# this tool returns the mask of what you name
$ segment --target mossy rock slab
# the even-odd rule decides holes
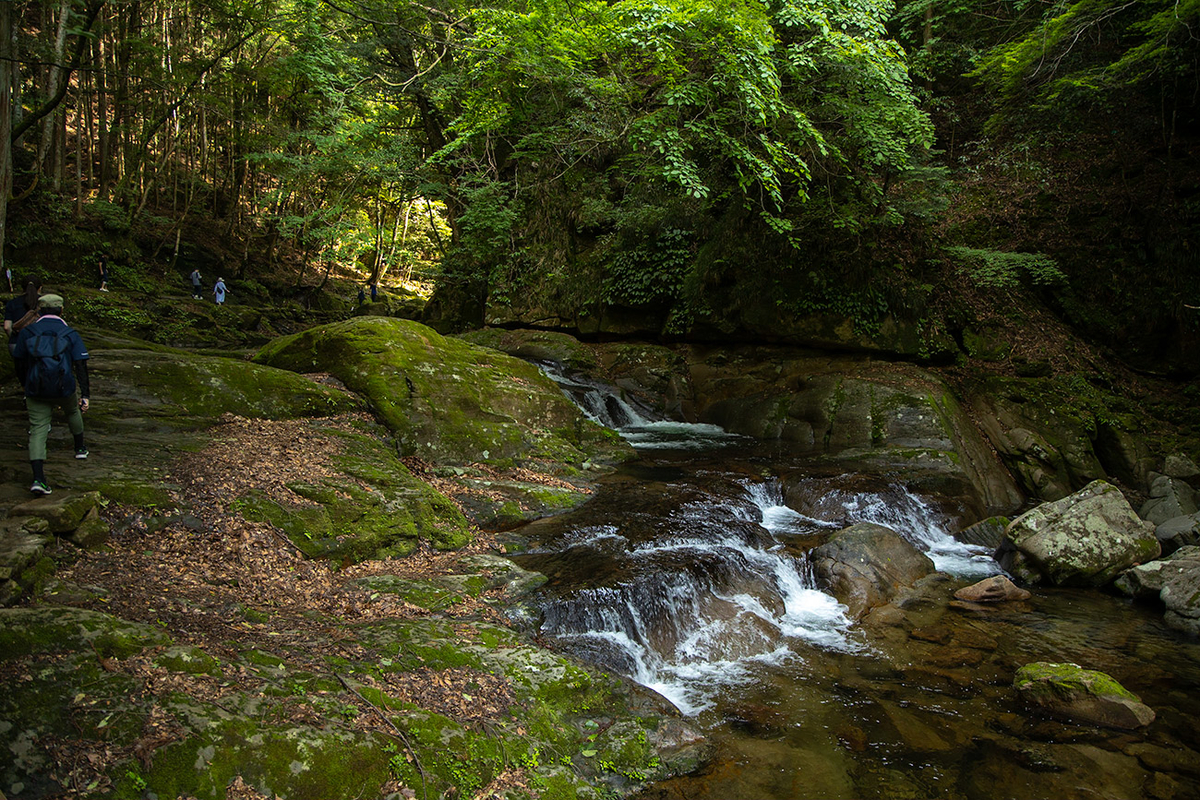
[[[573,509],[587,501],[591,495],[580,490],[557,486],[548,486],[530,482],[498,480],[492,477],[474,476],[468,474],[450,479],[465,490],[455,497],[474,525],[489,531],[508,530],[531,521]]]
[[[367,576],[357,580],[353,584],[372,594],[395,594],[407,603],[429,610],[442,610],[461,600],[465,595],[454,587],[449,587],[440,582],[407,579],[391,575]]]
[[[89,416],[101,420],[132,417],[154,419],[157,424],[184,427],[205,424],[227,412],[250,418],[283,419],[332,415],[360,409],[361,401],[340,389],[319,383],[290,371],[274,369],[239,359],[205,356],[166,350],[109,350],[94,354],[90,362],[93,385],[105,387],[105,403],[95,403]]]
[[[397,437],[400,451],[438,463],[494,462],[499,463],[581,464],[588,459],[627,457],[628,447],[613,433],[589,421],[536,366],[494,350],[441,336],[430,328],[405,320],[365,317],[312,329],[272,342],[255,356],[256,362],[299,372],[328,372],[365,397]]]
[[[450,500],[413,474],[382,441],[364,434],[337,432],[348,443],[343,453],[333,459],[339,474],[314,483],[293,482],[287,485],[293,494],[289,500],[252,491],[234,501],[235,508],[247,519],[271,523],[284,532],[299,549],[312,557],[328,558],[340,562],[356,562],[372,558],[398,557],[411,553],[422,539],[438,549],[457,549],[470,541],[471,532],[465,517]]]
[[[74,740],[103,740],[113,747],[132,746],[140,735],[148,710],[139,692],[139,683],[127,674],[105,670],[94,652],[86,650],[48,658],[37,657],[25,662],[18,683],[0,695],[0,784],[0,791],[11,797],[38,796],[60,796],[62,788],[51,776],[55,766],[41,743],[52,737]]]
[[[268,796],[328,798],[378,795],[380,788],[390,777],[388,739],[382,735],[300,725],[274,725],[259,722],[251,716],[232,716],[225,710],[179,697],[165,704],[168,713],[181,722],[188,734],[184,740],[156,749],[150,770],[140,773],[132,769],[118,776],[115,794],[151,792],[160,797],[224,798],[228,785],[239,776],[246,785]]]
[[[9,512],[10,516],[17,517],[29,516],[44,519],[48,523],[50,532],[56,534],[67,534],[76,530],[90,513],[95,511],[101,501],[99,492],[65,492],[34,499],[13,507]]]
[[[0,658],[11,659],[34,654],[86,649],[104,656],[124,657],[148,648],[169,643],[169,636],[158,627],[126,621],[105,613],[70,607],[42,605],[36,607],[0,609]]]

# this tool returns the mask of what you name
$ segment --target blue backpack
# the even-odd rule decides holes
[[[69,329],[41,332],[27,338],[25,343],[28,367],[24,382],[26,395],[37,398],[60,398],[72,396],[76,389],[76,382],[72,369],[70,350]]]

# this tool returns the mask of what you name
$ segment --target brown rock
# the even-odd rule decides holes
[[[1004,575],[996,575],[955,591],[954,597],[962,601],[982,603],[991,603],[1026,600],[1031,597],[1031,593],[1018,587]]]

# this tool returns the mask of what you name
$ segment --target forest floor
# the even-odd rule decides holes
[[[367,562],[341,569],[325,561],[308,559],[271,525],[247,521],[228,507],[228,499],[247,491],[278,492],[285,481],[321,479],[339,443],[332,437],[317,436],[301,422],[225,419],[221,432],[203,452],[182,456],[170,468],[170,479],[182,487],[181,506],[195,511],[165,524],[134,509],[110,505],[104,514],[114,523],[114,532],[104,549],[80,551],[73,563],[60,567],[56,579],[99,590],[102,610],[124,619],[163,627],[178,644],[195,646],[222,661],[234,662],[244,651],[287,651],[289,664],[319,674],[330,673],[330,662],[371,660],[360,644],[334,633],[343,623],[385,619],[412,619],[436,613],[386,593],[370,599],[360,590],[345,590],[348,583],[366,575],[388,574],[407,579],[424,579],[452,573],[454,563],[466,554],[503,551],[493,536],[479,532],[467,548],[446,554],[423,546],[406,558]],[[506,678],[463,667],[386,674],[387,693],[467,724],[498,724],[514,697]],[[93,738],[61,739],[49,744],[63,784],[81,789],[66,796],[85,797],[104,790],[113,771],[132,756],[148,771],[156,749],[180,739],[184,733],[164,714],[151,715],[133,748],[112,748]],[[180,673],[157,665],[149,654],[122,659],[102,659],[103,669],[133,676],[148,698],[179,692],[217,706],[230,694],[253,695],[265,689],[262,674],[243,670],[216,675]],[[505,620],[487,601],[486,591],[482,597],[460,596],[436,612],[439,618],[506,625]],[[385,715],[354,691],[358,713],[338,720],[337,724],[391,736],[398,734]],[[273,711],[296,725],[326,725],[330,718],[306,696],[294,696]],[[520,770],[503,773],[475,797],[481,800],[522,784]],[[229,798],[249,800],[265,797],[239,780],[229,788]],[[230,609],[270,609],[243,622]],[[415,788],[391,787],[402,796],[415,796]],[[21,683],[20,674],[5,678]]]

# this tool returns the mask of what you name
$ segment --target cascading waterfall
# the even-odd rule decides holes
[[[708,476],[702,490],[690,484],[659,484],[655,490],[660,507],[648,513],[633,512],[650,492],[634,488],[630,496],[609,498],[595,523],[564,529],[522,557],[532,569],[567,578],[548,585],[542,609],[542,631],[586,660],[627,675],[667,697],[686,715],[708,708],[719,691],[748,678],[757,663],[779,664],[803,656],[807,648],[852,652],[860,647],[844,606],[819,589],[808,562],[798,554],[833,531],[856,522],[874,522],[892,528],[930,554],[938,568],[961,574],[991,574],[997,567],[979,549],[961,545],[945,531],[943,517],[929,504],[896,483],[878,491],[851,491],[832,485],[818,487],[820,501],[807,515],[785,505],[781,482],[723,475],[718,469]],[[711,450],[736,439],[717,427],[663,421],[648,409],[620,397],[615,389],[585,377],[565,374],[559,365],[544,363],[540,366],[594,421],[617,429],[639,450]]]
[[[843,606],[818,588],[807,555],[836,531],[863,521],[887,526],[927,553],[940,570],[969,579],[999,571],[984,549],[958,543],[949,533],[962,504],[958,495],[916,494],[908,486],[929,485],[926,474],[886,465],[886,450],[853,471],[851,454],[787,453],[785,443],[733,447],[700,429],[681,426],[674,441],[637,438],[662,421],[620,399],[612,388],[575,382],[566,392],[591,408],[589,416],[619,429],[644,455],[603,481],[592,500],[569,512],[531,524],[515,542],[529,548],[511,558],[548,578],[538,593],[542,634],[584,661],[627,675],[667,698],[719,743],[714,763],[697,774],[665,779],[647,797],[729,798],[862,797],[965,797],[1141,796],[1149,785],[1192,787],[1185,772],[1158,775],[1127,752],[1129,733],[1090,729],[1082,748],[1077,727],[1066,724],[1061,742],[1054,739],[1057,722],[1014,714],[1013,665],[1040,661],[1080,663],[1113,674],[1135,674],[1143,701],[1162,712],[1152,731],[1161,748],[1195,758],[1199,649],[1162,625],[1161,615],[1096,592],[1038,591],[1030,601],[980,612],[945,605],[955,584],[930,582],[920,603],[894,607],[876,624],[852,625]],[[1030,722],[1037,724],[1037,759],[1028,759]]]
[[[585,659],[623,673],[665,696],[686,714],[696,713],[709,705],[716,691],[744,679],[755,662],[779,662],[794,656],[800,644],[840,650],[856,650],[845,608],[818,588],[806,563],[787,552],[780,538],[828,527],[791,512],[770,498],[779,489],[729,483],[729,498],[689,499],[675,505],[651,539],[638,530],[626,537],[618,525],[591,526],[566,532],[550,549],[569,563],[592,564],[603,558],[618,578],[549,598],[542,608],[542,630]]]
[[[891,528],[927,554],[939,571],[961,577],[985,577],[1002,571],[992,558],[990,549],[960,542],[947,532],[943,515],[927,501],[900,484],[893,484],[881,491],[854,492],[838,489],[830,490],[825,497],[825,504],[843,508],[845,524],[869,522]]]

